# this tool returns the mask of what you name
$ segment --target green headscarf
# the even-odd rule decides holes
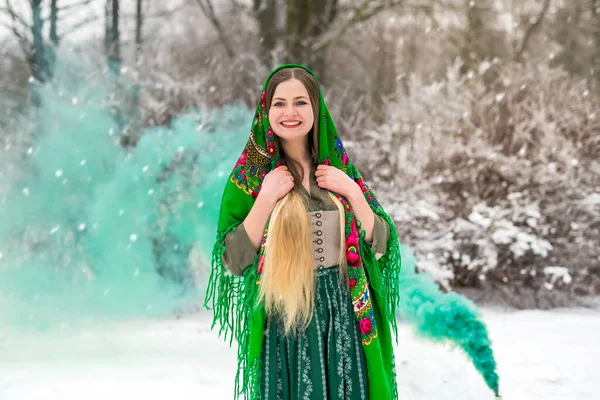
[[[234,337],[238,344],[238,369],[235,382],[235,399],[241,395],[248,399],[260,399],[261,356],[266,318],[264,307],[257,302],[268,224],[265,228],[261,246],[253,265],[246,269],[242,278],[227,273],[222,264],[222,257],[225,250],[224,241],[226,234],[242,223],[250,211],[261,188],[262,181],[268,172],[280,165],[280,157],[273,131],[269,126],[265,92],[269,81],[274,73],[284,68],[301,68],[307,71],[318,81],[313,71],[301,65],[288,64],[280,66],[271,72],[264,84],[260,102],[257,107],[248,142],[229,177],[222,197],[217,236],[212,255],[212,269],[204,306],[214,311],[213,327],[219,324],[219,334],[229,339],[230,346]],[[378,202],[374,194],[364,182],[358,170],[349,158],[326,106],[319,87],[319,118],[314,122],[319,124],[319,163],[333,166],[343,171],[358,184],[373,212],[386,220],[390,229],[386,253],[377,260],[365,237],[365,233],[355,216],[348,200],[337,193],[333,193],[343,204],[345,212],[346,253],[350,293],[366,359],[369,388],[369,398],[380,400],[396,400],[397,396],[391,330],[397,335],[395,314],[399,299],[400,249],[395,225]]]

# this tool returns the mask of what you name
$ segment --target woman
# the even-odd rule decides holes
[[[220,333],[238,341],[238,371],[236,377],[235,396],[243,395],[246,399],[397,399],[392,342],[390,325],[395,332],[395,308],[398,302],[399,246],[395,226],[349,159],[326,107],[316,77],[304,66],[290,64],[278,67],[268,77],[256,112],[248,142],[227,181],[222,200],[217,239],[213,253],[213,266],[205,305],[215,311],[214,322],[220,324]]]

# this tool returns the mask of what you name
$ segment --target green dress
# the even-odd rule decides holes
[[[346,282],[339,281],[339,268],[335,266],[316,270],[316,295],[313,316],[307,328],[286,336],[283,332],[283,324],[281,318],[274,316],[267,317],[262,351],[261,398],[265,400],[364,400],[368,399],[368,387],[367,370],[364,353],[349,291]],[[224,240],[227,248],[223,256],[223,265],[233,273],[242,274],[236,266],[245,265],[254,258],[256,252],[241,224],[238,229],[230,232]],[[316,167],[312,167],[310,179],[310,193],[301,188],[305,196],[307,212],[337,210],[335,204],[330,200],[325,191],[318,188],[314,174]],[[387,224],[384,219],[376,215],[371,247],[378,253],[384,253],[389,231]]]
[[[345,286],[339,284],[339,268],[333,267],[316,270],[316,298],[313,316],[307,328],[294,335],[284,335],[281,319],[274,317],[267,318],[267,324],[262,355],[263,371],[261,385],[262,398],[266,400],[305,400],[320,399],[343,400],[368,400],[368,380],[364,353],[360,342],[358,329],[353,313],[349,293]]]

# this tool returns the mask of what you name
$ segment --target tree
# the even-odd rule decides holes
[[[72,25],[64,25],[62,36],[58,34],[60,15],[64,16],[64,12],[77,10],[89,4],[94,0],[83,0],[60,7],[59,0],[50,0],[50,13],[46,20],[42,15],[42,6],[47,3],[43,0],[29,0],[31,10],[32,20],[28,20],[17,12],[13,6],[12,0],[4,0],[5,6],[0,8],[0,12],[8,15],[9,24],[7,26],[13,34],[17,38],[25,59],[29,66],[33,77],[43,83],[54,76],[55,50],[63,38],[71,34],[84,26],[97,19],[96,15],[92,14],[88,17]],[[44,35],[44,26],[47,21],[49,25],[48,35]]]
[[[141,55],[142,49],[142,40],[143,42],[142,35],[143,15],[142,4],[142,0],[136,0],[136,20],[135,43],[135,49],[136,61],[138,61]]]
[[[120,72],[121,62],[120,41],[119,18],[119,0],[106,0],[105,13],[105,50],[109,69],[113,74],[118,75]]]

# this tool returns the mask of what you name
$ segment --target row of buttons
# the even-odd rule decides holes
[[[319,245],[323,244],[323,239],[317,239],[315,242]],[[318,230],[315,232],[317,236],[321,236],[322,234],[322,230]],[[322,253],[324,248],[320,247],[316,249],[318,253]],[[322,221],[317,219],[316,224],[318,226],[322,226]],[[325,258],[321,256],[321,257],[317,259],[321,262],[322,262],[326,259]],[[316,267],[321,270],[325,266],[321,264]],[[321,218],[321,213],[316,213],[315,216],[317,218]]]

